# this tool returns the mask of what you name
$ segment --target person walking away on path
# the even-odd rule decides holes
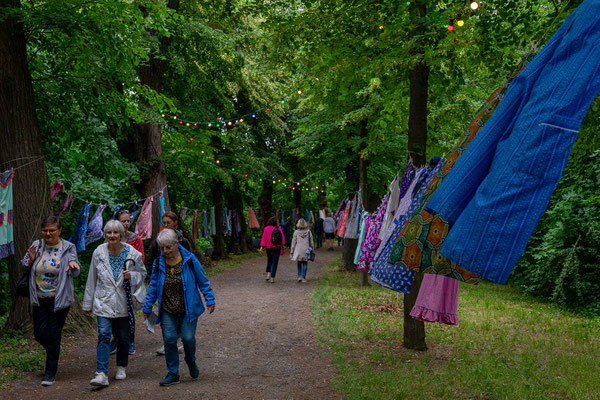
[[[261,246],[260,251],[262,252],[266,247],[267,256],[266,279],[273,283],[275,278],[280,255],[284,254],[283,246],[285,245],[285,239],[281,227],[277,227],[277,218],[273,216],[269,218],[269,219],[264,229],[261,241]]]
[[[145,262],[145,259],[143,242],[139,236],[133,232],[129,231],[131,219],[129,210],[125,209],[122,209],[116,214],[115,219],[118,220],[123,225],[125,232],[126,243],[130,245],[134,248],[141,253],[142,262]],[[134,336],[130,337],[129,355],[134,355],[136,351],[135,350]],[[116,353],[117,343],[116,338],[111,339],[110,352],[111,355]],[[134,330],[131,332],[134,333]]]
[[[316,220],[315,225],[315,230],[316,248],[320,248],[323,247],[323,242],[324,228],[323,226],[324,220],[320,217]]]
[[[149,287],[143,309],[145,320],[151,315],[154,303],[158,301],[158,317],[157,322],[161,323],[164,343],[166,364],[168,372],[165,378],[159,382],[161,386],[169,386],[180,382],[179,363],[179,358],[177,346],[178,335],[180,332],[184,347],[185,361],[189,369],[190,376],[195,379],[199,376],[199,371],[196,361],[196,342],[195,335],[198,317],[204,312],[205,308],[199,293],[203,294],[209,314],[215,310],[215,300],[213,291],[201,265],[196,256],[182,246],[175,231],[171,229],[164,229],[157,237],[157,241],[160,247],[161,255],[154,264]]]
[[[179,228],[181,224],[179,217],[177,214],[171,211],[166,211],[162,218],[162,223],[163,229],[171,229],[175,231],[178,237],[178,243],[182,245],[186,250],[191,251],[191,246],[188,240],[184,237],[182,229]],[[149,276],[153,269],[153,265],[156,259],[158,259],[161,253],[158,243],[156,240],[151,245],[149,261],[146,265]],[[157,355],[164,355],[165,351],[164,346],[162,346],[156,350]],[[178,346],[179,352],[183,352],[184,348],[180,338]]]
[[[97,316],[98,336],[96,372],[95,376],[90,382],[91,386],[104,387],[109,386],[108,371],[111,333],[117,340],[117,350],[116,357],[117,371],[114,379],[121,380],[126,379],[126,369],[128,362],[128,353],[130,341],[129,326],[129,318],[126,293],[123,284],[125,280],[129,280],[131,284],[131,292],[134,299],[141,304],[146,296],[143,284],[146,272],[140,253],[130,245],[123,243],[126,239],[124,226],[117,220],[109,220],[104,227],[104,232],[107,242],[97,247],[92,256],[82,306],[89,316],[93,313]],[[127,269],[123,268],[126,260],[132,260]]]
[[[282,231],[284,236],[285,242],[285,247],[289,247],[289,243],[292,241],[290,240],[291,234],[291,228],[292,226],[291,217],[288,217],[285,222],[282,226]]]
[[[73,278],[79,276],[80,270],[76,249],[74,244],[60,237],[62,226],[58,217],[52,216],[43,221],[41,225],[42,238],[32,243],[20,264],[21,269],[29,273],[29,297],[30,303],[33,307],[33,324],[35,340],[42,345],[46,353],[45,370],[41,385],[50,386],[54,384],[58,366],[61,345],[62,331],[71,305],[74,301],[74,291]]]
[[[328,212],[326,217],[323,222],[323,229],[327,246],[329,251],[334,251],[333,247],[334,233],[336,226],[335,220],[333,218],[331,212]]]
[[[300,218],[296,225],[296,229],[293,236],[290,253],[290,259],[297,262],[298,270],[298,282],[306,282],[306,278],[308,261],[308,255],[309,247],[313,247],[313,241],[312,234],[307,223],[304,219]]]

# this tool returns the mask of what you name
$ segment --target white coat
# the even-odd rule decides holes
[[[122,271],[115,280],[109,261],[108,244],[104,243],[94,251],[88,274],[82,307],[84,311],[92,310],[95,315],[108,318],[128,317],[126,292],[123,288],[123,276]],[[146,290],[143,282],[146,275],[146,269],[142,261],[141,253],[131,246],[124,243],[130,249],[126,259],[135,261],[127,264],[131,274],[131,290],[134,307],[138,308],[144,301]]]

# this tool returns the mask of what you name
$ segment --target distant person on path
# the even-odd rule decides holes
[[[291,217],[288,217],[285,222],[282,226],[282,229],[285,241],[285,247],[289,248],[291,233],[291,225],[292,227]]]
[[[273,283],[276,275],[279,257],[284,254],[283,246],[285,245],[285,239],[281,227],[277,227],[277,218],[273,216],[269,218],[269,219],[264,229],[262,237],[260,251],[262,252],[266,247],[267,256],[266,279],[272,283]],[[273,231],[278,231],[279,233],[275,232]]]
[[[312,234],[307,223],[304,219],[300,218],[296,225],[296,229],[293,236],[290,253],[290,259],[297,262],[298,272],[298,282],[306,282],[306,278],[308,261],[308,249],[313,246]]]
[[[143,243],[140,237],[136,234],[128,230],[131,222],[130,213],[127,209],[122,209],[116,214],[115,219],[118,220],[123,225],[125,232],[126,243],[130,245],[141,253],[142,261],[143,263],[145,261],[144,248]],[[135,350],[134,336],[130,337],[129,355],[134,355],[136,351]],[[110,354],[115,354],[116,352],[117,344],[116,337],[111,340],[110,350]]]
[[[169,229],[165,229],[158,234],[156,240],[162,253],[154,264],[151,279],[143,309],[145,320],[151,315],[153,304],[158,301],[158,317],[157,322],[161,322],[165,354],[165,359],[168,372],[165,378],[159,382],[161,386],[169,386],[180,382],[179,363],[179,357],[177,345],[178,336],[180,333],[184,348],[185,361],[189,369],[190,376],[195,379],[199,376],[199,370],[196,363],[196,340],[195,335],[198,318],[205,310],[199,291],[203,294],[209,314],[215,310],[215,298],[209,282],[198,259],[181,245],[176,231]]]
[[[121,380],[126,379],[126,371],[130,341],[128,305],[124,282],[129,279],[131,286],[131,294],[134,302],[143,303],[145,296],[144,279],[147,274],[139,251],[124,242],[126,239],[124,226],[118,220],[109,220],[104,227],[104,232],[107,242],[97,247],[92,256],[82,306],[83,310],[90,315],[94,313],[97,317],[98,334],[96,375],[90,382],[91,386],[104,387],[109,385],[108,374],[111,333],[115,336],[117,343],[116,363],[118,368],[114,379]],[[123,268],[127,260],[127,269]]]
[[[326,217],[323,222],[323,228],[325,236],[326,244],[329,251],[334,251],[333,247],[334,233],[336,225],[335,221],[332,216],[331,212],[328,212]]]
[[[316,248],[320,248],[323,247],[323,243],[324,227],[323,228],[324,220],[320,217],[316,220],[314,230],[315,230]]]
[[[59,237],[62,229],[59,217],[52,216],[41,223],[42,239],[33,242],[21,262],[21,269],[29,272],[29,299],[33,309],[33,324],[35,340],[42,345],[46,353],[45,372],[41,382],[41,386],[50,386],[54,384],[58,366],[61,345],[62,331],[71,305],[74,301],[74,291],[73,278],[79,276],[80,270],[75,245]]]

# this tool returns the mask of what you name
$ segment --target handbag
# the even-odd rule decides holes
[[[30,269],[28,269],[21,277],[17,282],[16,287],[16,292],[18,296],[29,298],[30,295],[29,288]]]
[[[314,263],[315,257],[315,253],[312,247],[309,247],[307,251],[307,257],[309,261],[313,261]]]

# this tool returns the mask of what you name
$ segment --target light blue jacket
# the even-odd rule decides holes
[[[198,259],[189,251],[179,244],[179,250],[183,259],[182,264],[182,280],[184,292],[184,298],[187,322],[190,322],[196,319],[204,312],[205,308],[199,293],[198,288],[202,292],[207,306],[215,304],[214,294],[211,288],[210,284]],[[157,322],[160,322],[160,313],[164,284],[166,276],[165,259],[163,253],[154,261],[151,278],[143,308],[144,313],[151,313],[153,304],[158,301],[158,318]]]

